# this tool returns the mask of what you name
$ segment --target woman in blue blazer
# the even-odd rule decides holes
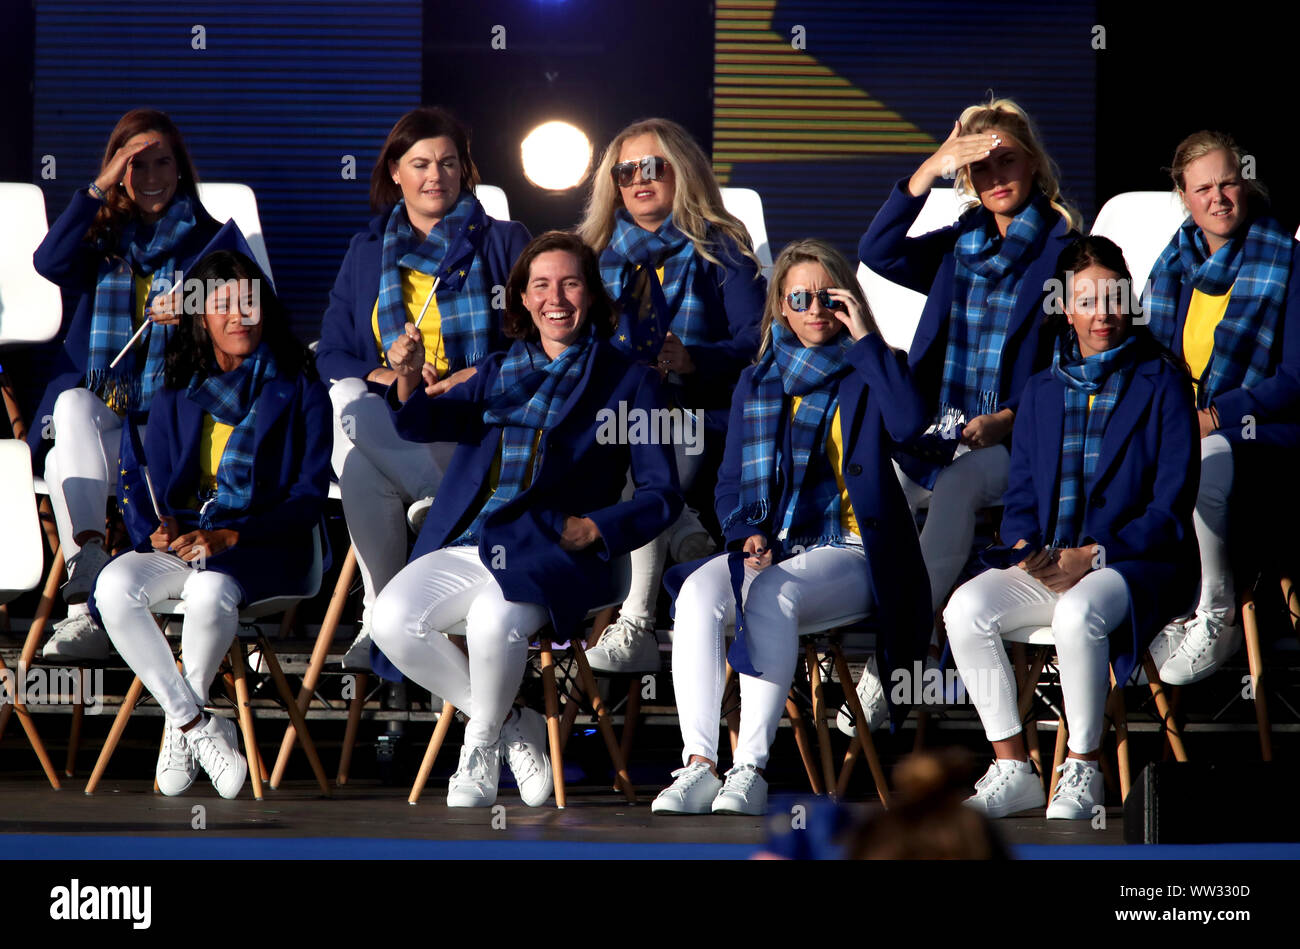
[[[653,365],[664,379],[667,400],[691,422],[692,443],[676,446],[678,473],[683,488],[706,493],[711,484],[693,484],[708,442],[722,443],[733,387],[757,352],[766,285],[746,227],[725,209],[708,158],[685,129],[670,120],[655,118],[638,121],[621,130],[608,146],[594,175],[587,210],[578,232],[599,254],[606,289],[628,316],[620,325],[613,342],[638,361]],[[711,553],[716,547],[693,509],[687,508],[673,530],[632,554],[632,586],[618,617],[587,655],[593,669],[606,672],[637,673],[658,671],[660,664],[654,619],[665,559],[690,560]]]
[[[515,341],[507,352],[487,355],[472,378],[433,399],[421,378],[423,339],[412,323],[388,351],[397,379],[387,393],[398,433],[415,441],[458,441],[444,483],[423,524],[409,563],[380,594],[373,612],[374,643],[406,675],[469,715],[459,766],[449,785],[448,806],[489,807],[495,800],[503,752],[527,805],[538,806],[549,797],[553,784],[542,717],[530,709],[511,710],[525,667],[529,639],[549,621],[562,636],[576,630],[591,607],[615,596],[611,562],[662,532],[679,515],[682,505],[670,446],[645,438],[645,425],[620,432],[615,419],[647,419],[662,407],[658,375],[631,362],[607,342],[615,313],[600,281],[596,255],[574,235],[549,231],[526,246],[509,277],[504,333]],[[468,657],[442,633],[463,620]],[[630,466],[635,491],[623,499]]]
[[[149,483],[157,496],[158,528],[145,544],[114,559],[100,574],[93,599],[114,646],[166,713],[166,731],[156,773],[161,792],[172,796],[188,789],[202,766],[223,798],[237,796],[247,772],[233,721],[204,714],[208,690],[237,631],[240,606],[269,596],[304,594],[329,483],[330,420],[327,393],[314,372],[310,352],[292,337],[287,316],[255,264],[241,253],[218,251],[204,256],[191,275],[208,285],[203,312],[186,316],[168,349],[165,385],[155,400],[145,444]],[[183,670],[178,670],[170,648],[149,612],[152,604],[176,596],[187,601],[181,640]]]
[[[775,264],[763,321],[763,342],[757,364],[744,372],[735,392],[715,504],[730,553],[710,558],[687,576],[676,598],[673,663],[674,688],[684,740],[683,767],[652,805],[655,813],[763,814],[768,786],[762,774],[794,674],[801,623],[868,612],[879,631],[877,659],[889,673],[921,659],[931,623],[927,581],[913,522],[891,464],[891,450],[924,428],[925,405],[911,382],[905,354],[891,350],[880,336],[847,259],[823,240],[803,240],[785,247]],[[738,633],[729,657],[740,678],[742,723],[733,765],[723,780],[717,773],[718,718],[724,677],[724,627],[735,620]]]
[[[57,625],[43,652],[50,659],[103,659],[109,654],[109,641],[85,605],[96,576],[108,559],[105,544],[105,509],[111,486],[116,482],[124,416],[130,413],[138,425],[145,424],[154,394],[162,386],[164,353],[175,323],[166,292],[220,229],[198,201],[196,173],[179,130],[165,113],[137,108],[121,117],[109,138],[97,179],[76,192],[33,255],[35,270],[64,290],[64,321],[51,353],[50,377],[28,437],[35,457],[45,457],[45,475],[69,575],[63,591],[69,617]],[[147,318],[155,324],[116,367],[110,364]]]
[[[1270,215],[1261,185],[1241,174],[1242,154],[1230,137],[1202,130],[1179,144],[1170,170],[1190,215],[1156,262],[1147,285],[1144,309],[1154,335],[1187,361],[1197,385],[1201,471],[1195,518],[1202,570],[1201,597],[1191,620],[1172,623],[1166,631],[1172,652],[1159,668],[1162,679],[1172,684],[1188,684],[1206,678],[1239,648],[1242,638],[1229,545],[1235,534],[1245,543],[1232,543],[1232,553],[1248,557],[1235,568],[1244,574],[1261,540],[1250,527],[1261,519],[1275,519],[1273,495],[1278,471],[1293,470],[1300,445],[1300,279],[1300,245]]]
[[[985,554],[986,559],[1019,564],[982,573],[955,591],[944,612],[950,648],[997,756],[968,803],[996,818],[1044,804],[1042,782],[1030,764],[1022,736],[1014,677],[1000,637],[1004,631],[1025,626],[1052,626],[1069,726],[1069,753],[1046,817],[1089,819],[1104,797],[1098,762],[1110,665],[1118,682],[1126,683],[1156,633],[1193,602],[1197,570],[1191,521],[1198,464],[1195,414],[1186,370],[1142,326],[1133,327],[1127,303],[1130,278],[1120,249],[1103,237],[1085,237],[1062,254],[1059,276],[1070,331],[1062,334],[1053,367],[1030,378],[1020,402],[1000,536],[1014,547]]]
[[[909,363],[931,419],[925,435],[899,453],[896,462],[913,512],[929,493],[929,507],[921,538],[935,612],[941,607],[969,556],[978,509],[997,504],[1007,482],[1010,434],[1026,380],[1051,359],[1041,346],[1042,302],[1057,259],[1078,225],[1078,216],[1061,197],[1053,162],[1044,150],[1030,118],[1012,100],[1002,99],[964,109],[945,143],[908,179],[899,182],[859,242],[859,258],[878,274],[928,296],[909,352]],[[958,194],[972,201],[956,224],[915,238],[905,236],[938,179],[955,177]],[[930,655],[939,656],[937,638]]]
[[[353,237],[330,295],[317,350],[318,366],[330,389],[335,415],[333,466],[339,482],[345,516],[364,584],[362,629],[344,659],[344,667],[368,669],[370,615],[376,595],[406,562],[407,506],[420,501],[422,511],[438,488],[454,446],[410,443],[397,436],[380,394],[396,378],[384,355],[409,321],[420,327],[427,348],[422,373],[435,392],[466,377],[485,355],[505,348],[495,307],[514,260],[529,238],[522,224],[489,218],[473,192],[479,180],[465,127],[443,109],[423,107],[405,114],[391,130],[371,175],[371,205],[379,213],[364,230]]]

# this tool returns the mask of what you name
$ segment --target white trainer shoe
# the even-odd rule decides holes
[[[1162,681],[1170,685],[1186,685],[1201,681],[1211,675],[1240,648],[1244,633],[1240,624],[1229,626],[1218,619],[1199,611],[1186,626],[1186,634],[1176,651],[1158,669]]]
[[[462,746],[457,771],[450,777],[447,800],[447,807],[489,807],[496,801],[501,764],[500,743],[487,746]]]
[[[501,754],[514,777],[522,800],[527,806],[536,807],[545,803],[552,794],[554,785],[553,773],[548,752],[548,737],[544,717],[533,709],[517,707],[503,725],[500,737]]]
[[[658,672],[662,666],[656,635],[652,625],[621,616],[605,629],[596,645],[586,651],[585,656],[593,671],[607,673],[637,673]]]
[[[964,802],[967,806],[984,813],[990,818],[1000,818],[1026,810],[1040,808],[1046,803],[1046,796],[1040,779],[1030,762],[1022,762],[1010,759],[995,759],[986,773],[975,785],[976,793]]]
[[[67,561],[67,579],[63,585],[62,592],[65,602],[71,605],[85,602],[89,597],[99,572],[111,559],[101,539],[93,538]]]
[[[725,775],[721,789],[713,800],[711,809],[712,813],[739,816],[763,816],[766,812],[768,784],[753,764],[733,765]]]
[[[432,495],[415,500],[407,509],[407,523],[413,534],[418,536],[421,530],[434,501]]]
[[[237,797],[247,776],[248,766],[244,757],[238,749],[239,739],[238,731],[233,721],[211,714],[207,721],[185,733],[185,740],[199,765],[209,776],[214,787],[223,798],[230,799]]]
[[[868,658],[866,665],[856,687],[856,692],[864,714],[868,720],[868,731],[875,732],[884,725],[888,717],[888,708],[883,683],[879,675],[876,659],[873,655]],[[855,738],[858,731],[849,707],[846,703],[840,707],[836,722],[837,727],[842,733]]]
[[[1092,819],[1094,806],[1104,804],[1104,781],[1097,762],[1068,757],[1056,770],[1059,775],[1056,788],[1046,814],[1047,819]]]
[[[42,656],[49,660],[103,660],[110,656],[112,649],[111,641],[104,630],[88,612],[70,616],[54,625],[53,634],[42,649]]]
[[[710,813],[714,801],[723,786],[723,780],[711,772],[709,764],[702,762],[696,762],[672,772],[673,783],[658,794],[651,806],[651,814],[684,815]]]
[[[1180,619],[1169,623],[1155,635],[1148,648],[1154,664],[1158,670],[1176,653],[1187,635],[1187,626],[1190,620],[1186,619]],[[1138,684],[1147,684],[1144,669],[1139,675]]]
[[[199,767],[190,750],[184,733],[168,719],[166,723],[163,743],[156,766],[156,778],[159,790],[165,796],[176,796],[182,794],[191,787],[199,772]]]
[[[717,546],[710,534],[704,528],[695,509],[688,506],[683,508],[681,515],[669,532],[668,543],[669,553],[673,560],[679,562],[687,562],[708,556],[716,550]]]
[[[344,670],[371,672],[370,653],[371,638],[368,629],[362,627],[360,631],[342,657],[341,666]]]

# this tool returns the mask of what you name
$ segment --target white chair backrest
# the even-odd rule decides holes
[[[33,267],[33,254],[48,232],[44,197],[39,187],[31,183],[0,182],[0,275],[0,344],[44,342],[58,334],[62,318],[62,303],[59,288],[39,275]]]
[[[479,184],[475,189],[475,194],[489,217],[504,221],[510,220],[509,204],[507,196],[502,187],[484,184]]]
[[[925,295],[895,283],[877,274],[864,264],[859,264],[857,275],[861,287],[884,339],[892,348],[909,350],[926,301]],[[959,218],[963,203],[953,188],[931,188],[919,215],[907,232],[907,236],[916,237],[952,224]]]
[[[240,183],[225,183],[201,182],[198,187],[200,200],[207,211],[219,223],[223,224],[233,218],[252,250],[256,261],[269,279],[274,281],[260,221],[256,197],[251,187]]]
[[[748,231],[754,247],[755,254],[762,265],[762,271],[765,277],[770,276],[773,262],[773,258],[766,229],[762,200],[757,191],[746,188],[724,187],[720,189],[725,209],[740,220]]]
[[[1111,198],[1102,207],[1091,229],[1090,234],[1109,238],[1121,248],[1133,278],[1133,296],[1139,300],[1155,261],[1184,220],[1187,213],[1177,193],[1172,191],[1139,191],[1122,193]]]
[[[43,552],[33,484],[30,450],[24,441],[3,438],[0,442],[0,523],[3,527],[3,541],[0,545],[0,603],[6,603],[40,583],[43,564]]]

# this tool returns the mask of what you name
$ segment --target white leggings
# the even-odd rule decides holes
[[[1122,623],[1129,613],[1129,591],[1122,575],[1110,567],[1089,573],[1065,594],[1056,594],[1019,567],[984,572],[955,590],[944,612],[949,642],[957,667],[990,741],[1004,740],[1021,732],[1016,682],[1001,639],[1002,632],[1023,627],[1052,626],[1069,731],[1068,748],[1077,754],[1093,753],[1100,745],[1105,701],[1109,690],[1109,633]]]
[[[530,638],[549,621],[549,613],[542,605],[507,601],[491,570],[482,564],[476,547],[447,547],[422,556],[404,567],[379,594],[372,613],[371,637],[387,657],[408,677],[469,715],[464,741],[471,746],[494,745],[522,681]],[[443,634],[463,621],[468,656]]]
[[[911,480],[895,463],[896,470],[914,518],[922,501],[928,496],[929,503],[926,520],[920,535],[920,547],[929,578],[932,597],[932,612],[938,612],[968,559],[974,538],[977,510],[1000,503],[1007,486],[1010,460],[1008,451],[1002,444],[965,452],[940,471],[932,492]]]
[[[868,612],[872,606],[872,594],[865,580],[863,547],[855,545],[848,547],[817,547],[761,571],[746,566],[742,589],[750,660],[763,677],[740,675],[741,721],[734,763],[765,767],[799,658],[799,626],[843,615]],[[698,754],[717,764],[720,710],[725,672],[724,631],[735,620],[735,603],[727,557],[721,556],[709,560],[687,578],[678,594],[673,641],[673,683],[684,742],[683,764]]]
[[[347,527],[355,549],[363,583],[363,621],[367,623],[377,595],[407,561],[407,507],[416,500],[434,495],[456,445],[452,444],[411,442],[397,434],[388,408],[381,397],[369,391],[363,379],[347,378],[336,382],[329,391],[334,413],[334,444],[331,461],[338,480]]]
[[[66,558],[70,559],[81,550],[74,538],[80,533],[92,530],[104,534],[106,506],[110,490],[117,482],[120,442],[123,422],[96,394],[85,388],[74,388],[65,391],[56,399],[53,410],[55,441],[46,458],[45,475],[60,541]]]
[[[1234,462],[1231,443],[1220,434],[1211,434],[1201,440],[1201,461],[1200,478],[1193,520],[1199,548],[1202,570],[1201,591],[1198,612],[1207,613],[1222,621],[1229,621],[1235,610],[1235,590],[1227,546],[1229,523],[1229,502],[1234,480]]]
[[[184,725],[201,713],[212,682],[238,631],[238,604],[242,596],[238,583],[227,575],[209,570],[198,570],[169,553],[131,551],[115,559],[101,571],[94,595],[108,635],[117,651],[163,709],[173,725]],[[181,656],[185,674],[178,671],[171,649],[149,610],[160,601],[180,596],[186,603],[181,639]]]

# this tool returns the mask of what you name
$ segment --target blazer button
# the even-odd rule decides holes
[[[846,469],[848,474],[852,476],[859,476],[862,472],[862,466],[857,463],[851,463]]]
[[[878,519],[871,517],[863,519],[860,523],[860,526],[864,529],[878,529],[880,525]]]

